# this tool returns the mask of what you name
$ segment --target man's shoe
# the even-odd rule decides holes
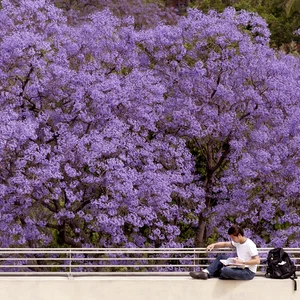
[[[207,280],[208,278],[208,273],[203,271],[195,272],[191,271],[193,272],[190,272],[189,274],[192,278],[197,279]]]

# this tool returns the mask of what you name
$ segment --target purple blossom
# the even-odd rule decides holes
[[[173,22],[158,22],[165,13],[153,4],[148,7],[153,18],[139,19],[138,9],[144,6],[138,1],[137,7],[127,7],[128,16],[123,18],[121,10],[110,1],[105,10],[70,11],[65,13],[47,1],[22,1],[17,5],[7,0],[3,0],[0,15],[1,24],[0,99],[2,109],[0,113],[0,188],[1,202],[0,215],[1,247],[25,246],[120,247],[175,247],[204,245],[205,238],[216,233],[223,238],[230,223],[236,222],[247,228],[247,234],[262,246],[299,245],[299,127],[300,64],[299,58],[276,52],[268,47],[269,33],[265,20],[254,14],[227,9],[221,15],[216,12],[203,13],[196,10],[188,10],[187,15],[174,18]]]

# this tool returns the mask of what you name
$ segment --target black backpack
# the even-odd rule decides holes
[[[266,277],[270,278],[279,279],[284,279],[289,278],[293,280],[294,282],[294,289],[296,292],[297,288],[297,283],[295,279],[297,279],[296,272],[296,266],[291,260],[288,254],[281,248],[276,248],[269,251],[267,259],[267,264]]]

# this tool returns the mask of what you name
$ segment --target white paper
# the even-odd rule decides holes
[[[225,260],[220,260],[220,262],[226,266],[236,266],[243,267],[244,265],[240,263],[236,263],[234,258],[229,258]]]

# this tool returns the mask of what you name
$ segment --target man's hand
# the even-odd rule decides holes
[[[238,264],[244,264],[244,261],[241,259],[237,257],[235,259],[234,257],[234,262]]]
[[[224,247],[224,248],[228,247],[232,247],[232,243],[230,242],[216,242],[218,243],[214,243],[207,246],[206,251],[209,252],[216,248],[220,248]]]
[[[209,252],[213,250],[215,246],[215,244],[211,244],[207,246],[206,251]]]

